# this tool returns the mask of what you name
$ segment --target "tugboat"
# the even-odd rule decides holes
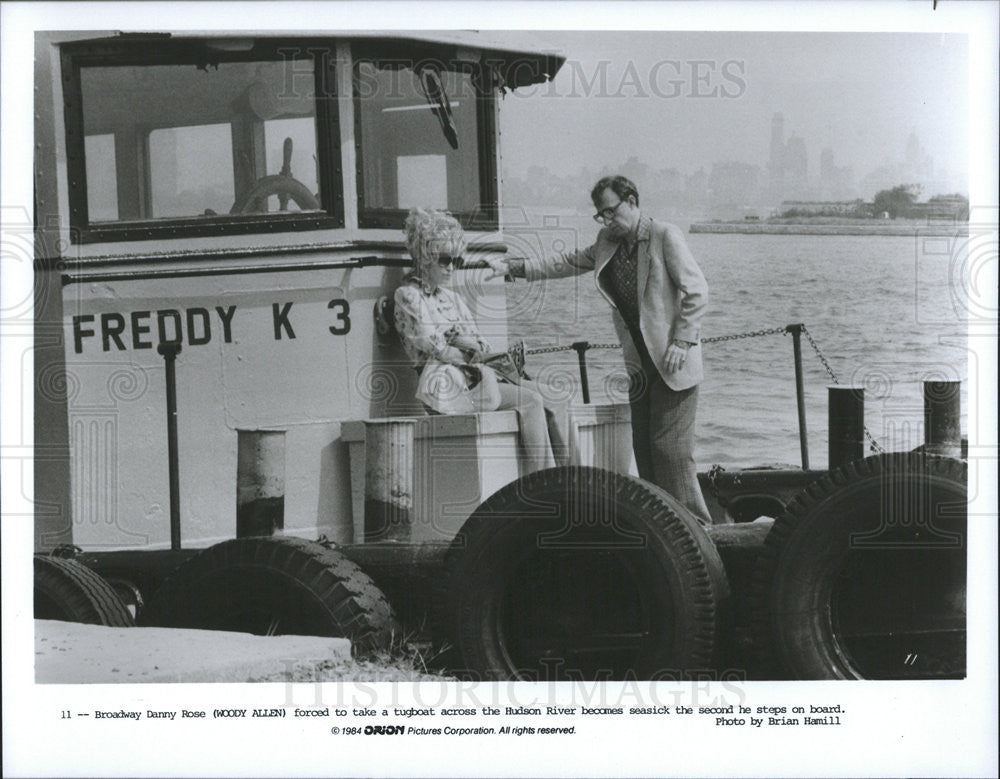
[[[429,417],[414,399],[415,377],[385,317],[385,304],[410,264],[400,231],[407,208],[420,204],[447,209],[463,222],[471,244],[455,283],[493,344],[508,348],[504,280],[487,280],[485,256],[537,245],[522,214],[501,199],[498,120],[503,93],[552,79],[564,60],[544,48],[477,33],[152,34],[148,33],[39,33],[36,38],[35,201],[35,617],[96,623],[347,637],[361,653],[414,634],[437,646],[447,671],[473,679],[673,679],[735,672],[745,678],[961,678],[965,676],[966,468],[958,443],[957,386],[927,386],[928,441],[921,451],[865,455],[856,395],[831,412],[831,469],[734,469],[701,475],[717,524],[703,528],[671,495],[631,475],[627,406],[586,404],[574,409],[574,464],[525,475],[519,455],[514,411]]]

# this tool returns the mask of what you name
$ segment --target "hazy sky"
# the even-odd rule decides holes
[[[894,33],[543,32],[536,35],[568,59],[551,85],[521,90],[505,98],[502,113],[504,167],[509,175],[521,176],[530,165],[544,165],[555,172],[620,163],[634,155],[654,168],[675,167],[686,173],[720,160],[736,160],[767,166],[772,118],[777,111],[784,115],[785,138],[796,134],[806,141],[811,175],[818,170],[820,150],[830,146],[838,166],[852,166],[858,179],[880,164],[902,161],[909,133],[914,130],[938,170],[946,168],[953,179],[964,180],[968,171],[968,49],[965,35]]]

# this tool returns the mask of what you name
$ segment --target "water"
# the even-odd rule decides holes
[[[910,449],[923,442],[923,380],[962,380],[963,432],[967,405],[967,357],[962,254],[967,239],[916,237],[720,235],[687,234],[687,240],[709,283],[710,300],[701,335],[704,339],[804,322],[842,384],[865,387],[866,427],[886,450]],[[705,378],[700,391],[696,455],[702,468],[716,462],[729,467],[776,463],[800,464],[791,335],[772,335],[705,345],[704,350]],[[529,349],[586,340],[597,344],[617,344],[608,306],[596,290],[592,274],[529,285],[520,280],[507,288],[511,335],[525,339]],[[833,383],[807,339],[802,340],[811,467],[823,467],[827,460],[827,386]],[[536,244],[541,252],[568,242],[567,234],[586,246],[597,233],[588,216],[565,214],[532,220],[543,228],[513,240],[512,252]],[[620,349],[592,349],[587,354],[592,402],[623,402],[627,395]],[[551,386],[554,393],[581,401],[575,351],[528,356],[528,371]]]

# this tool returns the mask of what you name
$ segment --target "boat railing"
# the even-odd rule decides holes
[[[768,328],[702,339],[701,343],[705,344],[782,334],[793,336],[793,352],[802,470],[809,470],[808,436],[806,423],[804,385],[802,362],[801,337],[804,334],[835,384],[841,384],[835,372],[804,324],[796,323],[780,327]],[[589,349],[598,349],[621,348],[618,343],[591,343],[587,341],[577,341],[567,345],[529,349],[525,352],[531,355],[573,350],[577,353],[583,404],[591,403],[586,355]],[[866,428],[864,430],[873,452],[882,452],[882,448]]]

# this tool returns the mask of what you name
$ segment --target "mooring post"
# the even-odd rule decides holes
[[[838,386],[829,386],[828,413],[829,446],[828,451],[828,469],[833,469],[852,461],[863,459],[864,455],[864,388]]]
[[[925,452],[952,457],[961,457],[961,414],[960,381],[923,381],[924,404]]]
[[[804,386],[801,352],[801,332],[803,328],[803,323],[786,325],[786,331],[792,334],[798,418],[799,425],[801,458],[803,470],[809,470],[809,461],[805,407]]]
[[[583,400],[584,404],[590,404],[590,399],[589,386],[587,368],[585,354],[589,346],[589,342],[585,341],[580,341],[572,343],[570,347],[577,351]]]
[[[175,360],[181,349],[181,343],[167,342],[158,345],[157,351],[165,360],[166,405],[167,411],[168,478],[169,488],[170,540],[172,550],[179,550],[181,546],[181,533],[179,503],[179,476],[176,387]]]
[[[413,486],[414,448],[416,420],[412,419],[366,420],[364,535],[365,541],[410,541],[413,504]]]
[[[282,530],[284,525],[285,461],[285,432],[280,430],[238,430],[236,538],[273,535],[276,530]]]

